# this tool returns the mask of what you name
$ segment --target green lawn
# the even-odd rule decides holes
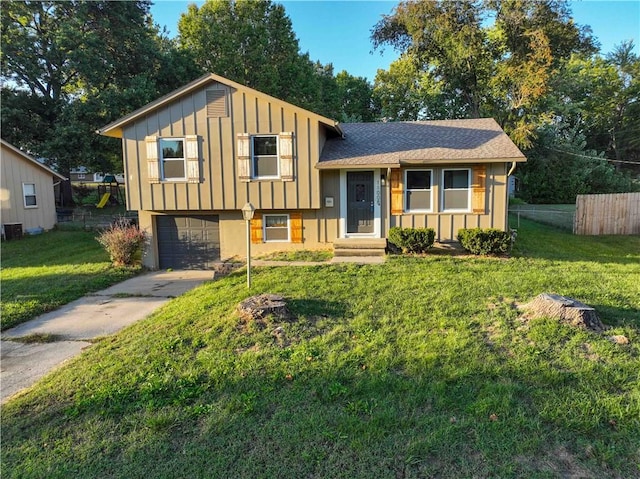
[[[147,319],[90,347],[78,358],[2,408],[2,477],[49,478],[87,477],[166,478],[476,478],[640,477],[640,238],[577,237],[521,219],[516,251],[511,259],[433,256],[389,259],[385,265],[361,266],[349,264],[255,269],[252,293],[281,293],[289,299],[294,321],[242,322],[233,310],[248,295],[242,270],[174,299]],[[603,335],[577,330],[548,319],[522,321],[513,305],[546,291],[564,294],[595,306],[610,330]],[[629,337],[630,345],[615,345],[606,338],[616,333]]]
[[[96,291],[126,279],[138,273],[140,268],[113,268],[106,253],[95,239],[96,232],[70,231],[52,231],[39,235],[26,237],[21,240],[3,242],[1,267],[2,307],[1,326],[2,330],[6,329],[79,298],[88,293]]]

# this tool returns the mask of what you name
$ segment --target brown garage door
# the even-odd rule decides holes
[[[216,214],[211,216],[156,216],[156,226],[159,256],[159,268],[164,269],[211,269],[220,258],[219,218]]]

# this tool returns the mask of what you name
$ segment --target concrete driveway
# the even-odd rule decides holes
[[[18,392],[29,387],[50,371],[91,345],[90,341],[98,337],[112,334],[133,323],[146,317],[166,302],[213,278],[213,271],[172,271],[168,272],[152,272],[130,279],[99,292],[89,295],[2,333],[0,344],[0,402],[4,402]],[[32,337],[36,335],[48,336],[48,342],[27,343],[19,341],[19,338]]]

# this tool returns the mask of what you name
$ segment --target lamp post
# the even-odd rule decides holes
[[[250,288],[251,286],[251,250],[250,252],[251,238],[250,223],[254,215],[255,207],[249,202],[243,206],[242,211],[243,217],[246,222],[246,233],[247,255],[247,287]]]

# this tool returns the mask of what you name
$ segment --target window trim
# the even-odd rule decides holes
[[[291,243],[291,219],[289,213],[275,213],[271,214],[262,214],[262,223],[263,243]],[[267,222],[266,217],[286,217],[287,225],[287,240],[269,240],[267,237]]]
[[[280,135],[276,134],[256,134],[250,136],[250,140],[251,162],[250,166],[251,170],[251,179],[256,180],[270,180],[281,179],[280,154],[280,147],[279,143],[280,139]],[[275,139],[276,147],[276,153],[275,157],[277,169],[277,176],[258,176],[254,173],[256,172],[255,163],[256,158],[261,156],[266,157],[271,157],[274,155],[256,155],[254,149],[254,138],[264,138],[272,137]]]
[[[187,148],[186,137],[158,137],[157,141],[158,155],[158,159],[160,170],[159,172],[160,176],[159,180],[162,182],[187,182]],[[183,141],[183,155],[182,159],[183,165],[183,177],[178,177],[166,178],[164,164],[165,161],[181,161],[177,158],[165,159],[163,155],[162,142],[165,141]]]
[[[433,169],[417,168],[410,168],[404,170],[404,190],[403,207],[403,211],[409,213],[429,213],[433,212],[433,206],[434,174]],[[411,191],[428,191],[430,200],[430,208],[410,209],[407,208],[407,200],[408,196],[407,193]],[[408,173],[412,171],[429,172],[430,174],[430,178],[429,189],[408,189]]]
[[[23,200],[23,204],[25,209],[33,209],[38,208],[38,201],[37,196],[36,183],[34,182],[23,182],[22,185]],[[27,194],[24,187],[28,185],[34,186],[33,187],[33,194],[31,194],[27,195]],[[31,205],[28,205],[26,200],[27,196],[32,197],[34,198],[35,204]]]
[[[467,213],[472,212],[472,207],[471,203],[472,197],[472,168],[443,168],[441,178],[441,189],[442,191],[440,197],[440,208],[442,212],[455,213]],[[467,190],[467,209],[445,209],[444,205],[444,201],[445,191],[449,190],[455,190],[460,191]],[[468,188],[455,188],[445,189],[445,172],[449,171],[467,171],[467,178]]]

